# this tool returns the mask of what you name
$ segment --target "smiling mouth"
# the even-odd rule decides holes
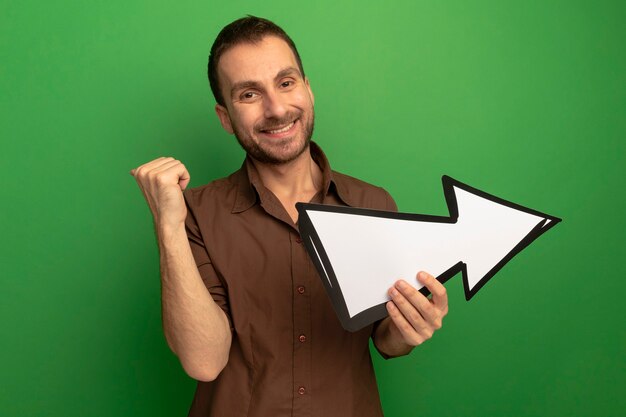
[[[280,134],[289,131],[294,125],[296,121],[297,120],[295,120],[284,126],[277,129],[265,129],[261,130],[262,132],[270,134]]]

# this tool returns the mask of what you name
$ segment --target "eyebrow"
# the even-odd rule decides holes
[[[243,81],[237,82],[232,86],[231,91],[231,97],[233,97],[236,92],[247,88],[261,88],[261,84],[257,81],[249,80],[245,80]],[[274,81],[284,77],[292,75],[297,75],[302,76],[298,68],[292,67],[288,67],[279,71],[274,78]]]

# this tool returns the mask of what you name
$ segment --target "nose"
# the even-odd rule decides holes
[[[269,119],[274,118],[280,119],[280,118],[284,117],[287,112],[287,106],[284,97],[279,93],[271,91],[265,95],[264,100],[264,116]]]

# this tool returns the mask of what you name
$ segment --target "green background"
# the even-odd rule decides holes
[[[469,303],[464,300],[460,275],[447,283],[451,307],[442,331],[408,357],[387,361],[373,354],[386,416],[623,416],[626,409],[624,236],[626,135],[626,7],[622,1],[383,1],[250,2],[81,0],[49,2],[0,0],[1,273],[0,290],[0,415],[5,416],[178,416],[186,414],[195,388],[167,347],[161,330],[157,250],[148,209],[128,170],[160,155],[174,156],[188,165],[194,187],[232,172],[244,157],[235,140],[220,129],[205,74],[206,60],[213,39],[224,24],[247,13],[269,17],[284,27],[298,45],[316,97],[316,129],[314,137],[326,151],[334,168],[387,188],[405,212],[447,215],[440,179],[444,173],[492,194],[565,219],[516,257]]]

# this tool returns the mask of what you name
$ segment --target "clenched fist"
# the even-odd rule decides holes
[[[182,192],[190,182],[190,174],[181,162],[170,157],[160,157],[130,171],[136,180],[153,214],[155,225],[160,226],[177,227],[184,224],[187,212]]]

